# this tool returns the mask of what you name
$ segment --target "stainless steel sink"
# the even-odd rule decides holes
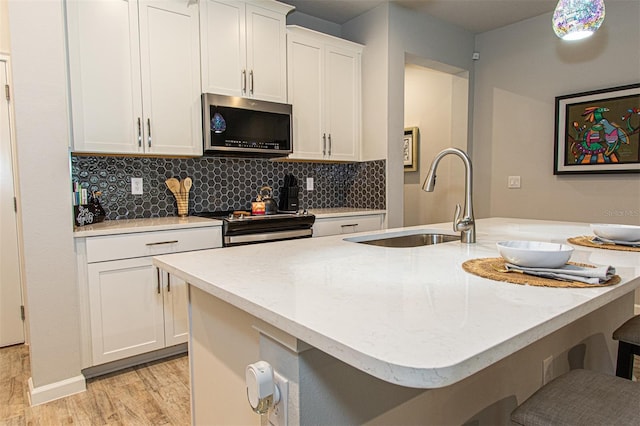
[[[416,233],[397,236],[386,236],[381,238],[369,239],[348,239],[348,241],[385,247],[401,248],[416,247],[456,241],[460,241],[460,235],[452,235],[437,233],[425,232],[423,233]]]

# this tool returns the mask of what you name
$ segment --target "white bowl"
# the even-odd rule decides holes
[[[632,225],[610,224],[591,224],[590,226],[593,232],[596,236],[610,240],[630,242],[640,241],[640,226]]]
[[[510,263],[525,267],[533,267],[556,268],[563,266],[570,258],[574,249],[570,245],[546,242],[526,241],[503,241],[497,243],[498,250],[502,257]]]

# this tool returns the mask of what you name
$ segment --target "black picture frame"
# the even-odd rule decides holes
[[[640,83],[555,97],[554,175],[604,173],[640,173]]]

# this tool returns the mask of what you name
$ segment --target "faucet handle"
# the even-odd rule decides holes
[[[457,232],[461,230],[458,227],[458,226],[460,222],[461,210],[461,206],[458,202],[458,204],[456,204],[454,216],[453,221],[453,230]]]

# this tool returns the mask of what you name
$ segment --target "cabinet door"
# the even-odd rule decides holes
[[[152,265],[150,257],[140,258],[88,264],[88,278],[92,344],[93,365],[96,365],[139,354],[165,347],[164,332],[163,297],[158,270]]]
[[[382,229],[383,217],[382,213],[372,215],[363,215],[342,217],[326,218],[316,219],[313,228],[313,236],[318,237],[331,235],[348,234],[360,232],[364,232],[378,230]]]
[[[186,342],[188,338],[188,300],[187,283],[181,279],[165,272],[162,272],[166,282],[164,289],[164,316],[165,342],[166,346],[170,346]]]
[[[108,152],[135,153],[142,150],[138,122],[142,120],[142,111],[138,33],[138,21],[137,4],[135,0],[100,0],[90,1],[68,0],[67,4],[68,42],[73,122],[73,151],[78,152]]]
[[[288,41],[288,102],[293,105],[293,152],[289,158],[310,159],[323,159],[326,154],[326,133],[323,139],[324,125],[324,121],[322,104],[323,100],[323,50],[322,44],[310,38],[296,36],[290,33]]]
[[[327,144],[328,158],[333,160],[350,161],[359,161],[360,133],[360,55],[354,52],[329,45],[326,50],[325,57],[325,109],[327,136],[328,140]]]
[[[280,13],[247,4],[246,8],[247,76],[247,90],[245,96],[258,99],[285,103],[287,98],[287,77],[286,26],[285,17]]]
[[[202,155],[202,144],[200,86],[200,59],[198,9],[197,4],[188,0],[141,0],[139,7],[143,112],[144,116],[144,143],[146,153],[172,155]]]
[[[246,85],[246,55],[245,22],[245,4],[240,1],[210,0],[200,0],[201,58],[202,70],[202,91],[208,93],[214,93],[235,96],[244,96],[243,89]]]

